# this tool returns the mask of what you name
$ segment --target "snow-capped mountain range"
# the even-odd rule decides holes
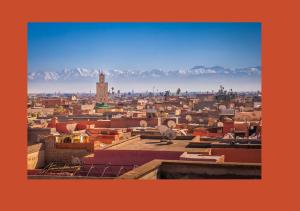
[[[260,66],[233,69],[229,68],[225,68],[220,66],[207,67],[203,66],[195,66],[189,69],[171,70],[166,70],[156,69],[144,71],[138,70],[119,70],[115,69],[103,71],[108,79],[129,78],[139,79],[172,78],[176,78],[181,77],[190,78],[219,75],[220,76],[260,76],[261,74],[261,70]],[[74,81],[81,80],[88,81],[92,80],[94,81],[98,80],[99,70],[95,69],[77,68],[72,69],[65,69],[61,71],[42,71],[28,72],[28,79],[30,82],[55,81]]]

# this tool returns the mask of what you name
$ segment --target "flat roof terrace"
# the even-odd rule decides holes
[[[192,140],[172,140],[173,144],[168,144],[165,142],[160,142],[160,140],[150,139],[143,139],[137,140],[139,139],[135,139],[127,141],[126,141],[116,145],[114,145],[105,149],[106,150],[135,150],[156,151],[166,151],[187,152],[196,152],[205,154],[210,153],[211,149],[207,148],[186,148],[186,147]]]
[[[255,163],[261,163],[261,149],[236,148],[200,148],[186,147],[192,143],[197,143],[197,136],[192,140],[172,140],[173,144],[167,144],[154,139],[139,139],[137,138],[106,147],[104,151],[109,151],[113,152],[122,151],[137,151],[143,152],[144,151],[154,151],[163,153],[164,152],[177,152],[181,153],[185,152],[192,153],[197,153],[207,155],[211,155],[220,156],[224,155],[224,161],[227,162]],[[97,150],[94,152],[101,151],[103,150]]]

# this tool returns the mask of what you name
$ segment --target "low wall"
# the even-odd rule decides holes
[[[40,143],[38,144],[31,145],[27,147],[27,169],[34,169],[43,167],[45,164],[45,155],[44,144]]]
[[[55,143],[55,148],[58,149],[72,149],[72,150],[77,149],[84,150],[82,149],[89,151],[89,152],[93,152],[93,147],[94,149],[93,142],[89,142],[91,143]]]
[[[154,160],[149,162],[144,165],[134,169],[115,179],[261,179],[261,164],[221,163],[202,162],[192,161],[182,161],[160,160]]]
[[[64,161],[64,162],[73,160],[72,159],[72,157],[82,157],[87,155],[91,153],[90,150],[84,149],[86,148],[76,149],[75,147],[75,150],[72,146],[68,147],[70,148],[66,147],[67,144],[56,144],[54,139],[52,140],[47,140],[45,143],[45,162],[47,163],[57,161]],[[57,145],[60,145],[61,148],[59,148],[57,148]],[[65,147],[66,148],[62,148],[63,146],[63,145],[65,146]],[[83,143],[79,144],[82,145],[82,144]]]
[[[39,150],[41,151],[38,151],[27,154],[27,169],[31,169],[42,168],[45,164],[45,151],[43,150]]]
[[[231,148],[212,148],[211,150],[211,154],[214,155],[224,155],[225,159],[225,162],[231,162],[250,163],[261,163],[261,149],[249,149]]]
[[[57,149],[53,148],[51,149],[46,149],[45,156],[45,162],[47,163],[57,161],[62,161],[67,162],[72,160],[72,157],[83,157],[91,153],[87,150],[81,149]]]
[[[258,164],[251,164],[229,163],[217,163],[219,164],[208,162],[188,162],[188,161],[177,163],[168,161],[164,162],[159,166],[157,173],[157,178],[162,179],[261,179],[261,166]]]

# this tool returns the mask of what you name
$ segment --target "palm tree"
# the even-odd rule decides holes
[[[114,87],[111,88],[112,91],[112,95],[114,95]]]
[[[181,91],[181,89],[179,87],[176,92],[177,95],[179,95]]]

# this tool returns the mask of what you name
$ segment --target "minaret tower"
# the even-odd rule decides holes
[[[105,82],[105,76],[103,72],[101,70],[99,73],[99,82],[96,83],[96,101],[100,103],[107,103],[108,101],[108,84],[109,83]]]
[[[105,76],[103,72],[99,72],[99,82],[101,83],[105,83]]]

